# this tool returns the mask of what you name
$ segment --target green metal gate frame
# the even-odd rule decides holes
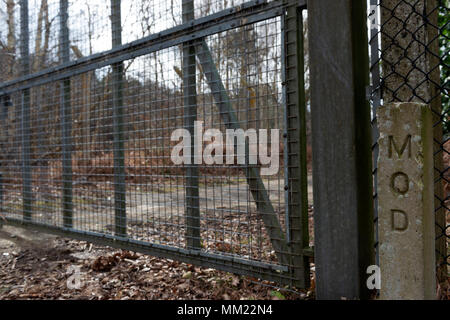
[[[28,12],[28,0],[21,0],[21,56],[23,68],[22,77],[0,85],[0,96],[6,102],[11,93],[22,91],[21,122],[22,133],[23,219],[6,218],[7,223],[15,226],[31,228],[45,232],[118,248],[136,251],[160,257],[168,258],[245,275],[253,276],[300,288],[309,286],[309,261],[312,251],[309,247],[307,193],[306,142],[303,37],[303,25],[302,10],[306,10],[306,1],[286,0],[265,1],[257,0],[201,18],[193,20],[193,16],[187,13],[193,9],[193,0],[183,0],[183,24],[127,44],[121,44],[120,0],[111,0],[113,21],[112,26],[113,46],[111,50],[69,62],[69,31],[67,25],[67,0],[60,0],[61,19],[60,28],[61,64],[29,75]],[[189,116],[187,127],[195,118],[195,101],[188,97],[193,95],[188,91],[195,79],[195,69],[188,68],[194,53],[200,63],[226,128],[238,129],[237,118],[204,38],[209,35],[277,17],[282,17],[283,94],[285,103],[285,156],[286,166],[285,189],[287,202],[286,207],[286,234],[282,229],[257,168],[246,168],[247,183],[257,206],[258,215],[263,221],[278,259],[278,265],[231,256],[202,252],[198,241],[191,240],[198,237],[199,219],[198,205],[189,203],[188,198],[194,198],[198,188],[198,181],[195,177],[195,167],[188,167],[186,195],[187,249],[129,239],[123,226],[126,218],[124,190],[125,186],[123,131],[123,98],[122,93],[123,61],[177,45],[183,45],[185,103]],[[70,77],[110,65],[113,67],[114,85],[113,107],[114,115],[114,169],[115,207],[115,235],[107,235],[73,229],[72,182],[70,122]],[[29,95],[32,87],[56,81],[61,81],[62,98],[61,109],[63,149],[63,227],[42,224],[32,220],[32,200],[30,153]]]

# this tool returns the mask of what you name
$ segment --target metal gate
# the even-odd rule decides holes
[[[20,20],[20,39],[18,47],[8,36],[8,45],[2,51],[0,95],[1,99],[0,214],[7,223],[97,243],[265,279],[296,287],[308,287],[310,255],[308,225],[303,27],[302,10],[307,9],[304,1],[248,1],[183,0],[144,2],[112,0],[107,11],[104,4],[92,15],[95,3],[82,10],[80,2],[21,0],[17,10],[11,13],[2,33],[14,36],[13,26]],[[199,159],[227,130],[237,132],[242,129],[248,137],[227,142],[223,155],[212,152],[215,162],[207,164]],[[200,148],[194,146],[182,149],[184,164],[174,163],[173,155],[177,142],[172,134],[180,129],[187,141],[194,142],[208,132],[214,136]],[[262,131],[273,139],[267,145],[266,158],[260,158]],[[271,165],[279,169],[264,175],[262,170]],[[123,12],[134,12],[136,18],[131,22]],[[236,150],[242,150],[245,156],[239,160]]]

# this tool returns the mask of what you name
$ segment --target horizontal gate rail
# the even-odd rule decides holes
[[[293,282],[288,273],[288,267],[276,264],[272,264],[230,256],[180,248],[164,245],[140,241],[109,235],[64,228],[34,222],[30,222],[16,219],[6,218],[6,222],[10,225],[23,228],[24,227],[34,230],[64,237],[69,237],[77,240],[90,242],[98,245],[107,246],[114,248],[134,251],[162,258],[172,259],[205,267],[209,267],[228,272],[250,276],[261,275],[264,279],[285,285],[289,285]],[[305,256],[312,256],[312,252],[309,249],[304,251]]]

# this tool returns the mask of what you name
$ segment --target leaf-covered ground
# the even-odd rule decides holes
[[[313,295],[313,289],[306,291],[288,291],[275,288],[268,282],[263,282],[246,277],[242,277],[213,269],[201,268],[171,260],[157,258],[141,254],[92,245],[85,242],[35,234],[29,231],[25,234],[14,228],[6,227],[0,231],[0,299],[128,299],[283,299],[310,299]]]

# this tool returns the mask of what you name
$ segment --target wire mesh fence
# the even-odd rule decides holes
[[[1,26],[2,53],[12,61],[2,60],[3,75],[0,93],[2,105],[1,122],[1,211],[8,222],[102,243],[244,274],[298,287],[306,286],[309,280],[309,253],[307,205],[304,201],[306,174],[306,146],[302,144],[300,109],[304,108],[296,80],[286,73],[305,69],[294,57],[299,54],[303,57],[301,13],[296,0],[293,6],[287,1],[118,1],[107,3],[92,1],[23,1],[5,1],[5,13],[10,23]],[[201,144],[187,147],[177,148],[184,140]],[[177,163],[175,155],[180,155],[184,162]],[[265,145],[260,142],[264,136],[269,142]],[[239,158],[239,149],[245,157]]]
[[[431,106],[434,116],[435,198],[436,230],[436,249],[439,280],[443,282],[447,279],[447,268],[450,263],[449,246],[450,233],[449,192],[449,175],[450,159],[449,124],[450,94],[449,90],[450,58],[450,2],[446,0],[418,1],[371,0],[369,17],[370,23],[371,70],[372,80],[371,100],[374,111],[381,103],[398,102],[416,102],[425,103]],[[375,184],[376,182],[376,161],[378,154],[376,121],[374,117],[374,142]]]

